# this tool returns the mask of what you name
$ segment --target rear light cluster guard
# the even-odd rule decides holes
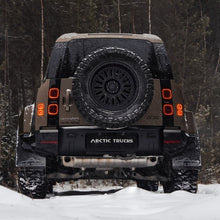
[[[59,97],[59,89],[57,88],[50,88],[49,93],[49,99],[58,99]]]
[[[173,115],[173,106],[170,104],[164,104],[163,107],[163,111],[164,115],[171,116]]]
[[[174,113],[174,108],[172,102],[172,96],[173,98],[172,90],[168,88],[164,88],[163,90],[162,88],[162,97],[164,101],[163,108],[163,114],[166,116],[172,116]],[[179,103],[176,106],[176,115],[179,116],[183,116],[183,105]]]
[[[48,109],[48,114],[51,115],[57,115],[58,113],[58,105],[56,104],[49,104]]]
[[[48,115],[54,116],[58,114],[59,108],[58,103],[59,93],[59,89],[57,88],[50,88],[48,95],[49,99],[49,102],[47,110]],[[37,108],[37,115],[41,117],[45,115],[45,104],[43,103],[38,103]]]
[[[164,102],[163,107],[163,114],[166,116],[172,116],[174,112],[172,102],[172,95],[173,97],[171,89],[167,88],[163,88],[165,89],[162,89],[162,97]]]
[[[172,98],[172,93],[171,89],[165,88],[166,89],[162,89],[162,96],[164,100],[171,100]]]
[[[57,88],[50,88],[48,96],[49,98],[50,104],[48,106],[48,115],[49,115],[53,116],[58,114],[59,108],[58,104],[56,103],[59,101],[57,101],[59,97],[59,89]]]

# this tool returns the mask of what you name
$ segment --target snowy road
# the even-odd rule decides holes
[[[88,195],[57,196],[42,200],[33,200],[1,186],[0,187],[0,219],[3,220],[30,220],[65,220],[70,220],[80,219],[87,220],[99,219],[106,220],[110,219],[127,220],[131,219],[138,220],[162,220],[220,220],[220,184],[214,184],[212,185],[199,185],[199,191],[196,195],[181,191],[168,194],[163,194],[161,188],[157,193],[145,191],[134,186],[128,187],[112,194],[96,195],[97,194]]]

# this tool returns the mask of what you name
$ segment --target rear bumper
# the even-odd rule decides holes
[[[104,130],[99,128],[93,127],[64,127],[57,130],[52,131],[45,130],[41,130],[37,133],[36,138],[36,151],[47,154],[50,150],[51,155],[66,156],[99,156],[107,154],[110,155],[120,155],[124,156],[129,155],[162,155],[163,151],[163,130],[161,127],[135,128],[130,128],[119,130]]]
[[[198,169],[201,167],[200,148],[197,136],[189,136],[182,131],[177,129],[165,129],[162,127],[135,127],[118,130],[106,130],[90,126],[86,127],[63,127],[59,129],[49,130],[41,130],[35,133],[35,143],[22,145],[23,150],[30,150],[35,153],[44,157],[51,156],[59,157],[66,156],[78,158],[88,158],[95,163],[96,159],[106,157],[106,155],[112,158],[123,157],[121,158],[148,156],[161,156],[167,160],[171,161],[173,169],[183,169],[187,168],[192,169]]]
[[[75,128],[66,128],[60,128],[60,136],[59,155],[71,155],[86,156],[103,155],[107,154],[112,155],[124,155],[122,156],[131,155],[162,155],[162,137],[163,133],[162,128],[159,127],[155,128],[151,127],[145,128],[128,128],[120,130],[105,130],[97,128],[83,128],[79,129]]]

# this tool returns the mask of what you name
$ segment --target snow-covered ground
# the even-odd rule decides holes
[[[112,219],[127,220],[131,219],[138,220],[146,219],[145,220],[200,220],[220,220],[220,184],[214,184],[212,185],[199,185],[199,189],[198,194],[191,194],[186,192],[180,191],[169,194],[164,194],[161,188],[157,193],[150,192],[140,189],[135,186],[130,186],[112,194],[96,195],[98,194],[84,195],[53,196],[43,200],[33,200],[9,189],[0,186],[0,219],[3,220],[36,220],[64,220],[73,220],[77,219],[90,220],[96,219],[107,220]]]

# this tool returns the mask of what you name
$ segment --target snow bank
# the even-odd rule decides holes
[[[220,200],[220,185],[218,184],[212,185],[199,185],[199,189],[198,194],[191,194],[186,192],[180,191],[169,194],[163,194],[162,189],[155,193],[146,191],[133,186],[125,188],[115,193],[111,194],[98,195],[94,194],[90,195],[85,195],[57,196],[42,200],[33,200],[29,198],[3,187],[0,187],[0,219],[5,220],[11,219],[22,220],[27,219],[33,220],[38,219],[45,220],[72,219],[70,220],[79,219],[88,220],[99,219],[106,220],[111,219],[126,220],[130,219],[139,220],[145,219],[156,220],[162,219],[177,220],[220,220],[220,214],[219,208]]]

